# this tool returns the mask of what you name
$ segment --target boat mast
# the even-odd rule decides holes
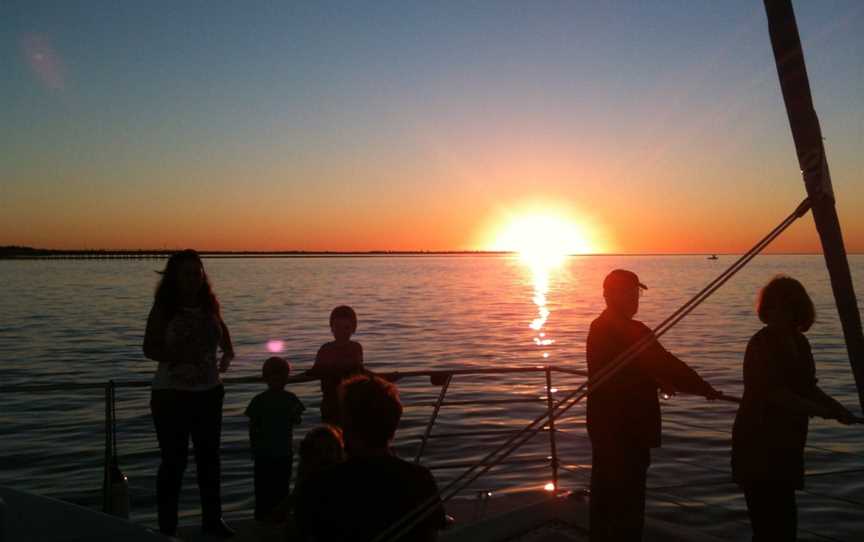
[[[814,108],[799,35],[791,0],[764,0],[769,26],[769,31],[783,96],[806,189],[812,205],[812,212],[821,243],[845,339],[850,362],[856,383],[861,407],[864,412],[864,335],[839,221],[819,122]]]

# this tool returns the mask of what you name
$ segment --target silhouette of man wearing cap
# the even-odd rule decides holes
[[[587,426],[592,445],[592,460],[590,516],[590,541],[641,541],[644,521],[645,489],[651,448],[659,447],[661,442],[661,424],[658,390],[671,393],[676,391],[716,398],[721,394],[683,362],[652,339],[641,353],[599,386],[589,386],[587,409]],[[617,269],[609,273],[603,283],[606,310],[592,322],[587,340],[587,359],[590,383],[622,353],[635,343],[652,332],[645,324],[632,318],[638,313],[640,295],[647,288],[633,272]]]

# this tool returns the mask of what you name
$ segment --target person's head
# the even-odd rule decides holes
[[[207,311],[215,314],[219,314],[219,303],[213,291],[201,259],[197,252],[191,249],[188,249],[175,253],[169,258],[163,271],[159,272],[162,276],[156,288],[155,301],[170,313],[174,312],[183,304],[191,302]]]
[[[815,309],[812,301],[806,290],[800,282],[790,277],[778,275],[762,288],[759,294],[756,307],[759,318],[762,322],[770,326],[776,326],[791,327],[802,332],[808,331],[815,321]]]
[[[355,312],[350,306],[343,305],[335,308],[331,311],[330,318],[330,324],[331,330],[336,341],[347,341],[356,332],[357,324],[357,316]]]
[[[299,459],[298,480],[302,481],[326,468],[342,462],[345,456],[342,432],[338,427],[330,425],[323,425],[312,429],[304,436],[299,448]]]
[[[284,388],[290,375],[291,368],[289,363],[285,358],[274,356],[266,359],[262,367],[262,373],[263,379],[271,390],[279,390]]]
[[[639,299],[643,290],[648,288],[640,282],[638,276],[633,272],[621,269],[615,269],[606,276],[603,283],[604,298],[606,302],[608,309],[623,317],[630,318],[634,316],[638,311],[639,305]]]
[[[352,377],[344,381],[339,387],[343,427],[346,445],[349,450],[375,450],[382,451],[388,449],[397,429],[403,410],[396,386],[380,377],[365,374]]]

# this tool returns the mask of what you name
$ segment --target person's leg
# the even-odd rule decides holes
[[[646,497],[647,471],[650,465],[650,449],[646,448],[638,449],[635,461],[635,478],[634,485],[636,493],[634,497],[634,524],[636,536],[635,540],[641,540],[644,527],[644,521]]]
[[[788,510],[789,524],[791,527],[790,540],[797,540],[798,512],[796,494],[794,489],[790,489],[789,494]]]
[[[282,477],[283,481],[281,496],[283,501],[289,497],[291,493],[291,480],[293,473],[293,465],[294,459],[293,454],[284,458],[283,459],[283,473]]]
[[[154,390],[151,394],[151,410],[160,450],[160,463],[157,475],[157,500],[159,528],[162,533],[173,535],[176,531],[178,522],[178,501],[188,454],[189,430],[184,406],[179,403],[178,392],[171,390]]]
[[[752,530],[752,542],[768,542],[772,540],[773,534],[773,525],[774,518],[772,502],[772,492],[767,488],[754,485],[748,488],[745,492],[745,497]]]
[[[265,457],[256,457],[254,463],[254,479],[255,499],[254,518],[259,521],[265,521],[267,518],[268,488],[268,483],[270,476],[269,468],[269,463]]]
[[[589,522],[590,542],[604,542],[610,539],[610,530],[612,521],[610,507],[615,498],[612,493],[614,486],[614,480],[612,476],[615,467],[614,462],[610,461],[610,452],[595,444],[592,448],[592,465],[590,483]]]
[[[646,448],[625,448],[620,451],[616,473],[619,477],[616,485],[615,498],[613,508],[613,540],[618,541],[638,542],[642,540],[644,521],[645,499],[647,472],[650,462],[650,450]]]
[[[275,476],[274,477],[275,483],[273,489],[273,508],[271,514],[278,522],[287,519],[284,517],[275,517],[276,515],[283,516],[287,514],[287,501],[290,496],[290,486],[293,467],[293,456],[279,457],[274,469]]]
[[[793,541],[797,540],[797,506],[795,490],[790,488],[781,488],[776,490],[774,506],[775,511],[774,518],[774,523],[776,527],[776,532],[773,539],[780,541]]]
[[[256,492],[255,519],[263,521],[281,520],[286,518],[278,518],[274,515],[290,496],[290,482],[292,470],[292,457],[288,457],[268,457],[256,458],[255,465],[255,488]]]
[[[794,489],[781,488],[765,485],[756,485],[748,487],[744,492],[753,535],[752,542],[783,542],[796,540],[797,534],[797,507]]]
[[[203,525],[209,525],[220,521],[222,514],[220,485],[221,481],[220,449],[222,412],[224,393],[224,387],[220,386],[201,392],[191,392],[195,397],[190,401],[193,414],[191,429],[191,434],[196,462],[197,478],[201,501]]]
[[[255,460],[255,486],[256,490],[255,519],[262,521],[272,521],[275,508],[282,501],[283,487],[283,458],[261,457]]]

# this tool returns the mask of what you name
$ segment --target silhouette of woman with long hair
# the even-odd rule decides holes
[[[196,251],[189,249],[171,255],[156,289],[154,302],[148,318],[143,347],[145,356],[159,362],[152,384],[151,409],[161,454],[161,460],[157,477],[158,516],[160,532],[172,536],[176,535],[178,520],[178,501],[188,454],[189,438],[193,443],[202,512],[202,531],[210,535],[229,537],[234,533],[222,520],[220,485],[220,442],[224,388],[219,373],[226,371],[234,355],[230,334],[221,316],[219,303],[213,292],[201,259]],[[216,357],[220,348],[222,353],[221,358]]]

